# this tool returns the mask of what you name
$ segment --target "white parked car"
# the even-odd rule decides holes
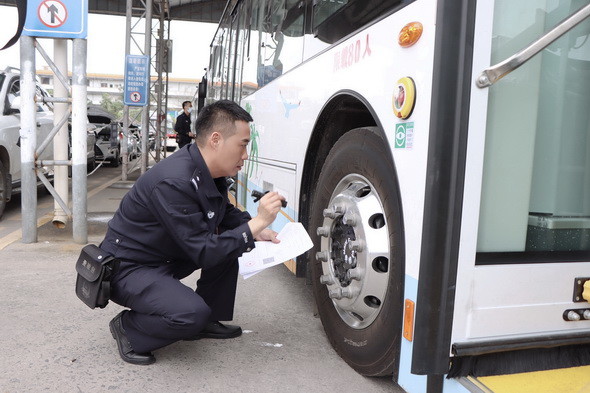
[[[0,73],[0,217],[3,213],[6,203],[10,200],[13,193],[20,191],[21,183],[20,127],[20,111],[14,100],[20,96],[20,72],[13,68],[8,68]],[[53,113],[50,107],[42,101],[43,96],[49,95],[37,84],[37,113],[36,117],[37,125],[37,140],[39,145],[53,129]],[[53,155],[53,147],[50,143],[42,154],[40,159],[51,159]]]
[[[21,186],[20,125],[21,121],[20,109],[15,99],[20,96],[20,73],[18,69],[8,68],[0,73],[0,218],[4,211],[6,204],[14,194],[20,192]],[[41,145],[53,128],[53,115],[52,108],[47,104],[43,103],[43,97],[49,96],[47,92],[37,83],[36,91],[37,105],[36,121],[37,125],[37,145]],[[95,157],[95,127],[88,123],[87,132],[87,166],[89,170],[94,169]],[[53,160],[53,146],[51,142],[42,153],[39,159]],[[42,168],[48,176],[53,176],[49,168]],[[67,128],[71,129],[70,123]]]

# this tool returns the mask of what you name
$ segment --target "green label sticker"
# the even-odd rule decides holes
[[[400,123],[396,125],[395,136],[395,148],[406,149],[410,149],[413,147],[414,129],[414,125],[412,121],[407,123]]]

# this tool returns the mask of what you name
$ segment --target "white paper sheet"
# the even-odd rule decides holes
[[[246,279],[263,270],[269,267],[283,263],[300,255],[312,248],[313,244],[302,224],[298,222],[292,222],[286,224],[277,236],[281,243],[274,243],[267,241],[255,242],[256,247],[252,251],[245,253],[238,259],[239,263],[239,273]]]

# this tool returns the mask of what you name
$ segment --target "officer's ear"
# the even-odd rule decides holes
[[[219,132],[215,131],[211,134],[209,141],[210,140],[211,147],[216,150],[218,146],[221,141],[221,135]]]

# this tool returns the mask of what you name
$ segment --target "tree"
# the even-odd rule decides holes
[[[122,101],[118,99],[113,99],[108,93],[103,93],[102,98],[100,105],[104,110],[114,115],[116,119],[121,119],[123,115],[123,109],[124,105]]]

